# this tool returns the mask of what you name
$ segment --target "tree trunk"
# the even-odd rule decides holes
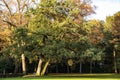
[[[19,64],[15,64],[14,74],[15,72],[15,75],[18,71]]]
[[[72,73],[72,66],[68,66],[70,67],[70,73]]]
[[[69,66],[68,64],[67,67],[67,73],[70,73]]]
[[[82,62],[80,62],[79,73],[82,73]]]
[[[117,75],[118,71],[117,73],[117,68],[116,57],[116,53],[114,49],[113,53],[114,61],[114,71]]]
[[[36,73],[37,76],[40,76],[41,70],[41,68],[43,60],[44,59],[40,58],[39,61]]]
[[[3,70],[3,75],[5,75],[6,74],[6,70],[4,68]]]
[[[23,74],[26,74],[26,66],[25,59],[25,55],[23,53],[21,56],[22,64],[22,68]]]
[[[90,73],[92,73],[92,61],[90,61]]]
[[[42,77],[45,73],[48,65],[49,65],[50,60],[49,58],[47,62],[46,62],[44,67],[41,73],[41,75]]]
[[[56,64],[56,73],[58,73],[58,64]]]

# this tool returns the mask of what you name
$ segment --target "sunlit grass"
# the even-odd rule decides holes
[[[0,78],[0,80],[120,80],[120,74],[49,74],[49,75],[41,77],[35,77],[31,76],[33,77],[29,76],[30,77],[26,76],[22,77],[10,78]]]

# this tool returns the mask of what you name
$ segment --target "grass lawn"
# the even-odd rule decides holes
[[[120,74],[49,74],[49,75],[41,77],[32,77],[28,76],[30,77],[27,76],[23,77],[9,78],[0,78],[0,80],[120,80]]]

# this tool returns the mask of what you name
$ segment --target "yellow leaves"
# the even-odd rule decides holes
[[[89,24],[85,26],[88,27],[86,29],[88,30],[89,34],[88,35],[90,38],[91,43],[93,44],[97,44],[102,41],[104,37],[103,32],[103,28],[102,30],[103,26],[103,23],[101,21],[97,20],[92,20],[87,23]]]
[[[73,60],[71,59],[68,60],[68,65],[71,66],[73,65]]]
[[[99,20],[91,20],[90,19],[89,24],[91,24],[91,26],[95,27],[93,26],[97,27],[100,27],[101,25]]]
[[[59,22],[58,26],[61,27],[65,25],[67,21],[64,21],[60,23]]]
[[[35,2],[35,0],[32,0],[32,2]]]
[[[5,29],[5,30],[0,32],[0,35],[5,37],[9,37],[11,35],[11,31],[9,29]]]
[[[118,13],[114,14],[115,17],[120,17],[120,12],[116,12]]]
[[[4,33],[8,36],[10,36],[11,32],[9,29],[5,29]]]
[[[28,36],[31,36],[33,34],[31,33],[27,33]]]

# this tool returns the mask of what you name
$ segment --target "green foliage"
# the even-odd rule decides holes
[[[82,56],[86,59],[88,59],[88,61],[98,61],[102,60],[102,59],[104,55],[104,54],[103,50],[95,48],[89,48],[91,49],[87,49]]]
[[[27,19],[28,17],[29,19],[28,25],[21,27],[14,28],[10,46],[7,48],[6,53],[7,53],[11,56],[18,62],[20,61],[20,57],[23,52],[28,60],[29,58],[29,62],[31,63],[34,61],[38,61],[40,57],[44,58],[44,61],[46,61],[49,59],[50,59],[50,63],[55,63],[65,61],[63,60],[73,59],[77,58],[77,59],[85,61],[86,59],[89,60],[95,61],[100,60],[102,59],[103,51],[98,44],[100,43],[102,43],[103,37],[103,23],[100,21],[95,20],[87,21],[84,20],[84,17],[88,15],[93,12],[82,12],[85,11],[89,11],[87,7],[84,6],[86,6],[90,7],[90,4],[86,2],[77,3],[73,1],[67,0],[63,0],[59,1],[55,0],[41,0],[41,2],[34,8],[29,9],[25,14]],[[93,43],[97,43],[97,44],[93,44]],[[95,38],[95,42],[94,40]]]
[[[11,68],[12,70],[14,65],[12,58],[0,55],[0,73],[5,73],[3,74],[10,72]]]
[[[41,2],[37,7],[36,9],[31,9],[30,11],[32,15],[31,18],[28,28],[30,31],[36,34],[35,36],[39,36],[40,37],[36,37],[35,41],[37,41],[41,47],[42,48],[38,48],[41,54],[47,59],[49,58],[54,59],[54,58],[57,59],[62,60],[62,58],[73,58],[78,54],[83,51],[87,49],[90,45],[89,40],[86,36],[82,36],[87,32],[83,29],[83,27],[80,23],[79,25],[75,22],[74,21],[75,15],[80,15],[81,11],[80,13],[81,9],[78,6],[73,3],[74,2],[69,1],[65,0],[67,1],[60,2],[55,0],[51,1],[41,1]]]

